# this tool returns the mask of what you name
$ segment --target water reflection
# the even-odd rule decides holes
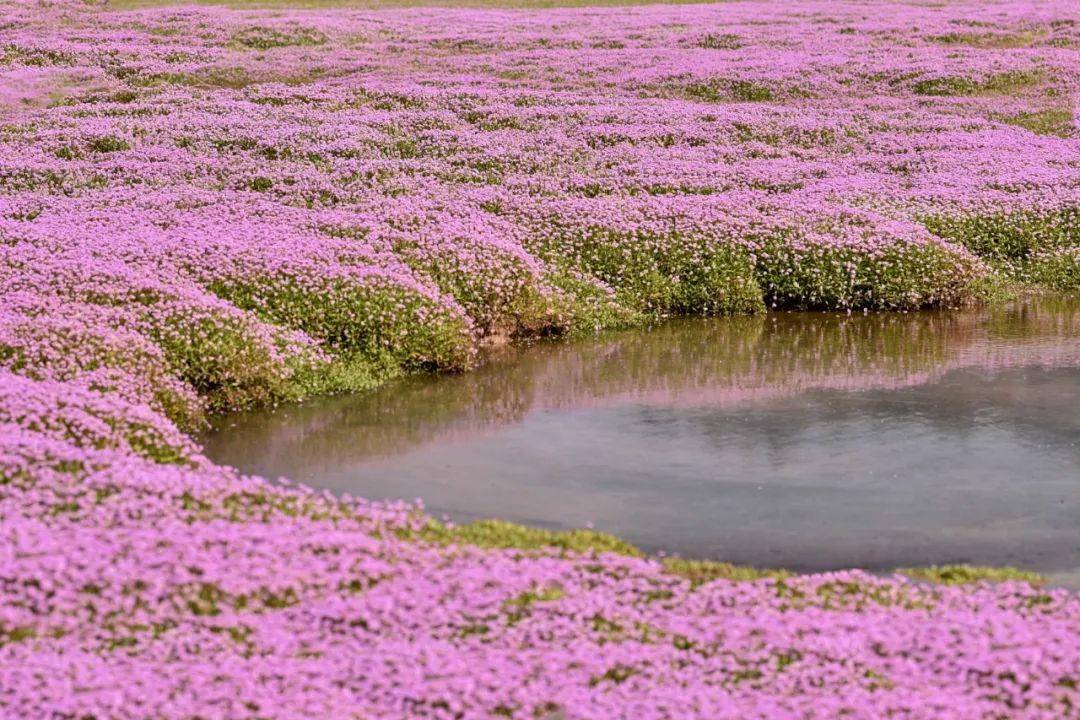
[[[621,333],[575,344],[550,344],[503,352],[478,372],[460,376],[410,379],[369,394],[225,418],[205,441],[208,455],[249,472],[298,479],[312,484],[375,498],[424,498],[429,509],[459,518],[498,517],[558,527],[595,524],[647,547],[756,564],[812,569],[858,565],[873,568],[955,561],[1017,564],[1051,570],[1080,567],[1080,303],[1045,300],[992,311],[882,315],[773,314],[756,318],[672,321],[649,332]]]

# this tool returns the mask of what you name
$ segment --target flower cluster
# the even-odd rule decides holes
[[[1080,598],[1020,581],[952,587],[850,572],[799,577],[648,558],[599,533],[550,534],[496,525],[445,527],[425,517],[420,506],[340,498],[215,467],[186,436],[210,412],[366,387],[403,368],[468,368],[482,342],[632,324],[654,314],[753,313],[767,308],[906,309],[959,304],[995,278],[1076,288],[1079,168],[1072,92],[1080,85],[1080,32],[1067,1],[945,4],[796,2],[514,12],[452,9],[243,11],[183,7],[122,12],[86,3],[0,1],[0,715],[25,718],[686,718],[1065,718],[1080,708]]]

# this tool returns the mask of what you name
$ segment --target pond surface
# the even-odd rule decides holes
[[[865,315],[777,313],[751,318],[672,320],[653,329],[500,351],[480,370],[459,376],[411,377],[367,394],[220,418],[217,429],[203,439],[209,457],[251,473],[292,479],[369,498],[423,499],[429,512],[462,521],[491,516],[558,529],[591,525],[624,537],[646,549],[805,571],[857,566],[877,571],[899,566],[963,562],[1016,565],[1057,574],[1075,584],[1080,566],[1080,302],[1043,300],[992,310]]]

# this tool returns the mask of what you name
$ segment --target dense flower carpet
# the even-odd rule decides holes
[[[649,558],[601,533],[550,534],[492,523],[456,528],[426,518],[419,507],[332,496],[215,467],[190,438],[210,413],[366,388],[399,371],[468,369],[484,342],[636,325],[655,315],[749,313],[778,309],[902,310],[958,305],[1018,286],[1074,290],[1080,283],[1080,146],[1075,115],[1080,75],[1080,19],[1072,2],[889,3],[796,1],[545,10],[113,8],[78,2],[0,2],[0,717],[25,719],[514,718],[530,720],[704,718],[1076,718],[1080,712],[1080,597],[1022,579],[951,584],[853,571],[802,576]]]

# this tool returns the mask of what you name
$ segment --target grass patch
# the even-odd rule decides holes
[[[310,84],[320,79],[322,75],[318,69],[314,69],[309,72],[300,71],[289,73],[274,72],[254,65],[250,68],[231,66],[209,66],[186,72],[159,72],[136,78],[133,82],[141,86],[151,86],[164,83],[199,88],[222,89],[243,89],[254,85],[274,83],[295,86]]]
[[[291,46],[317,46],[327,43],[327,36],[318,30],[293,24],[282,28],[256,26],[243,29],[236,32],[232,37],[232,42],[240,47],[263,50]]]
[[[705,49],[728,50],[734,50],[739,49],[744,46],[741,38],[737,35],[726,33],[720,34],[707,34],[701,37],[696,44],[699,47]]]
[[[671,573],[689,580],[692,588],[717,580],[740,581],[753,581],[766,578],[780,579],[791,577],[793,573],[780,569],[762,569],[709,560],[692,560],[680,558],[667,558],[661,561],[666,570]]]
[[[402,374],[402,369],[392,356],[388,354],[375,355],[368,353],[339,353],[327,364],[304,367],[297,374],[293,381],[298,396],[303,397],[332,395],[346,393],[357,393],[369,391]]]
[[[712,103],[735,102],[765,102],[774,100],[775,96],[771,88],[767,85],[755,81],[739,79],[709,79],[709,80],[690,83],[681,87],[683,94],[690,99]]]
[[[532,614],[532,608],[536,603],[555,602],[565,597],[565,592],[561,587],[553,585],[544,587],[536,587],[507,600],[502,604],[502,610],[506,615],[506,621],[509,625],[513,625],[528,617]]]
[[[432,519],[414,536],[418,539],[441,545],[464,544],[488,549],[550,550],[582,554],[609,553],[639,558],[645,554],[633,545],[611,534],[585,529],[558,531],[542,529],[499,520],[489,519],[462,525],[447,525]]]
[[[561,553],[586,554],[608,553],[637,558],[646,557],[645,553],[632,544],[614,535],[590,529],[548,530],[490,518],[463,525],[449,526],[432,519],[418,532],[402,532],[403,537],[441,545],[462,544],[488,549],[513,549],[527,551],[557,551]],[[795,573],[782,569],[764,569],[710,560],[699,560],[671,557],[658,560],[668,573],[688,580],[693,589],[713,581],[750,582],[764,579],[781,580],[796,577]],[[1039,574],[1010,567],[992,567],[960,565],[897,569],[897,573],[917,580],[946,585],[961,585],[987,581],[995,582],[1014,581],[1042,584],[1046,579]],[[528,593],[528,602],[562,598],[561,591],[555,588],[550,596]]]
[[[1063,137],[1068,137],[1075,127],[1073,111],[1068,108],[1054,108],[1040,111],[1025,112],[1000,118],[1005,123],[1023,128],[1040,135]]]
[[[112,136],[104,136],[93,139],[89,142],[88,147],[92,152],[101,153],[107,153],[128,150],[131,146],[125,139]]]
[[[1015,33],[950,33],[926,38],[931,42],[947,45],[963,45],[983,49],[1010,49],[1031,47],[1037,40],[1045,36],[1045,32],[1029,30]]]
[[[927,78],[917,81],[912,88],[915,94],[927,96],[962,96],[1002,94],[1010,95],[1039,84],[1045,80],[1045,72],[1038,70],[1018,70],[994,74],[982,79],[976,79],[964,76],[946,76]]]
[[[898,573],[914,579],[945,585],[964,585],[987,581],[994,582],[1021,581],[1036,585],[1044,584],[1047,580],[1040,574],[1009,567],[992,567],[958,564],[954,565],[934,566],[923,568],[902,568],[897,570]]]

